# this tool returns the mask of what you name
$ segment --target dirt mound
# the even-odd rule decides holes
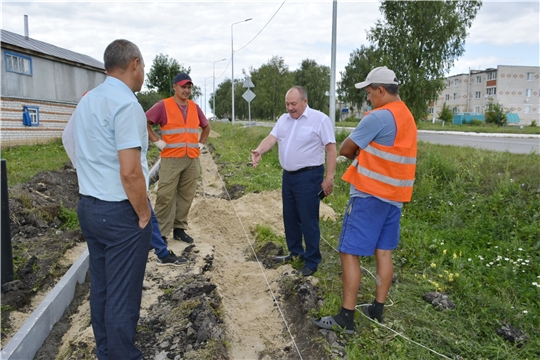
[[[1,301],[2,309],[2,340],[7,339],[33,309],[26,309],[35,295],[40,291],[50,289],[69,268],[71,264],[61,261],[66,251],[79,242],[85,242],[80,230],[69,231],[63,228],[66,222],[70,221],[69,210],[74,214],[78,203],[78,185],[75,170],[70,165],[66,165],[63,170],[42,172],[33,177],[29,182],[11,187],[9,191],[9,201],[10,221],[15,280],[3,285]],[[18,310],[24,315],[17,315]],[[14,325],[11,320],[16,320]]]

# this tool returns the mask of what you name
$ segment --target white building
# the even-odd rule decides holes
[[[534,121],[540,126],[540,66],[514,66],[500,65],[496,68],[490,68],[483,70],[471,70],[466,74],[461,74],[448,77],[446,87],[435,102],[429,109],[431,119],[441,112],[444,102],[455,113],[473,113],[484,114],[488,103],[492,102],[501,104],[507,112],[516,115],[509,118],[509,124],[522,125],[529,125]]]
[[[1,50],[0,63],[0,131],[1,146],[34,144],[61,137],[62,132],[76,105],[85,91],[90,90],[104,81],[106,77],[103,64],[87,55],[81,54],[24,36],[0,29]]]

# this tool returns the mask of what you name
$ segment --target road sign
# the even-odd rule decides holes
[[[250,89],[249,88],[255,87],[253,83],[252,82],[250,77],[246,77],[245,82],[244,80],[243,87]]]
[[[256,93],[255,95],[248,87],[248,90],[241,96],[249,103],[256,97]]]

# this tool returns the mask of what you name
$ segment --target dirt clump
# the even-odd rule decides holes
[[[13,186],[9,190],[9,208],[14,277],[13,281],[5,283],[2,287],[1,303],[2,307],[2,339],[3,343],[16,330],[12,323],[13,312],[30,313],[32,309],[27,309],[33,298],[39,292],[52,288],[71,265],[60,261],[66,251],[79,242],[85,242],[80,230],[67,230],[64,226],[70,219],[68,214],[75,214],[78,198],[78,185],[75,170],[70,165],[66,165],[63,170],[41,172],[26,183]]]

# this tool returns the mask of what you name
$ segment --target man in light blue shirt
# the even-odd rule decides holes
[[[144,62],[140,51],[136,45],[126,40],[114,40],[104,51],[104,65],[108,76],[104,82],[84,96],[79,103],[73,116],[74,138],[76,149],[76,164],[80,196],[78,208],[79,221],[89,249],[91,286],[90,291],[91,320],[97,347],[96,355],[99,360],[118,359],[142,359],[142,353],[135,345],[135,335],[141,303],[143,280],[152,230],[151,215],[147,194],[149,180],[146,156],[148,141],[145,114],[134,93],[140,90],[144,81]]]

